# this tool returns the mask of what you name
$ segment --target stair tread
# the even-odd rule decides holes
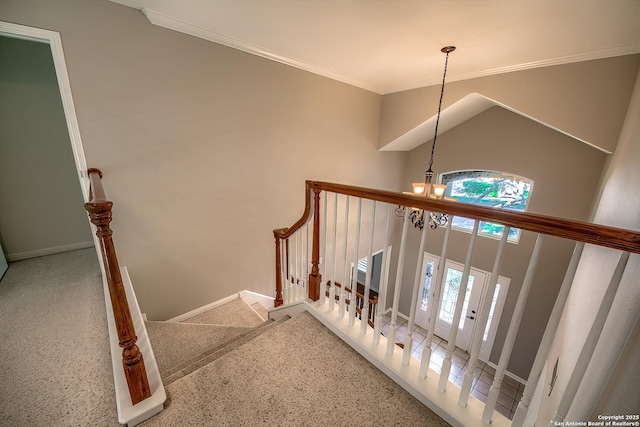
[[[210,324],[229,326],[239,326],[254,327],[260,325],[264,320],[248,305],[240,298],[237,299],[194,316],[179,323]]]
[[[147,331],[154,350],[154,354],[161,373],[170,368],[201,354],[211,347],[219,346],[253,329],[246,327],[197,324],[187,324],[163,322],[146,322]]]
[[[173,425],[300,425],[303,421],[308,426],[346,425],[345,421],[359,425],[411,425],[448,426],[445,422],[336,336],[308,313],[303,312],[275,327],[271,327],[264,333],[167,386],[168,401],[164,411],[144,423],[145,427]]]
[[[211,363],[237,348],[252,340],[289,319],[289,316],[285,316],[276,321],[268,320],[246,332],[237,336],[226,342],[211,348],[197,356],[162,372],[163,382],[166,387],[173,382],[195,371],[201,367]]]

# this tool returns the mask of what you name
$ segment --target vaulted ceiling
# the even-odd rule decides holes
[[[214,0],[111,0],[118,3],[142,10],[152,23],[256,54],[382,94],[437,84],[441,81],[444,57],[439,48],[448,45],[458,46],[451,58],[447,82],[518,70],[640,52],[640,0],[456,0]]]

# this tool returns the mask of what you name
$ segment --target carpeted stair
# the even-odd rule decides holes
[[[251,316],[239,320],[250,308],[238,300],[168,328],[148,323],[149,334],[162,374],[168,398],[163,412],[143,423],[144,426],[253,426],[257,425],[300,426],[398,425],[447,426],[445,422],[349,347],[307,312],[277,321],[266,322]],[[184,334],[194,334],[191,339],[206,341],[210,347],[194,356],[191,348],[169,348],[171,340],[162,335],[168,331],[175,333],[174,328],[184,328]],[[212,336],[230,336],[218,343]],[[248,320],[258,325],[251,327],[241,325]],[[225,326],[200,323],[205,322],[224,322]]]
[[[239,298],[230,302],[180,322],[164,322],[152,321],[146,322],[146,326],[163,382],[165,386],[195,370],[215,360],[237,347],[259,335],[278,322],[265,320],[252,308]]]
[[[239,299],[181,323],[148,322],[147,326],[155,355],[164,378],[168,398],[162,413],[144,422],[145,426],[313,426],[394,425],[447,426],[444,422],[359,355],[307,312],[275,322],[266,322],[244,303]],[[0,426],[118,426],[103,290],[98,261],[94,248],[12,263],[0,283],[0,365]]]
[[[172,368],[161,371],[164,385],[166,386],[188,374],[216,360],[237,348],[257,337],[268,330],[287,320],[290,317],[286,316],[277,321],[266,321],[256,327],[247,329],[247,331],[240,333],[231,339],[212,346],[206,350],[191,358],[180,363],[175,364]]]

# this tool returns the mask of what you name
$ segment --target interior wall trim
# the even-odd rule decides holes
[[[11,254],[7,254],[6,258],[9,262],[13,262],[31,258],[33,258],[55,254],[65,252],[82,249],[90,248],[95,246],[93,240],[87,241],[74,243],[52,247],[27,251]]]

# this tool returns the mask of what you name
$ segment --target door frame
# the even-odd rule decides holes
[[[479,355],[479,359],[488,363],[490,357],[497,332],[506,300],[511,279],[500,275],[497,282],[500,286],[500,291],[496,302],[496,306],[499,310],[494,311],[489,331],[486,340],[481,347]],[[421,275],[422,281],[422,287],[424,287],[424,279],[426,272],[428,261],[434,261],[433,277],[435,278],[438,271],[438,267],[441,257],[424,251],[422,263],[422,271]],[[485,275],[485,278],[478,303],[478,309],[483,306],[484,302],[487,297],[487,289],[492,273],[472,266],[471,269],[476,271]],[[477,327],[477,322],[474,322],[469,340],[471,345],[476,333],[480,333]],[[427,309],[430,312],[432,304],[434,303],[433,284],[430,291]],[[464,265],[448,258],[445,262],[464,267]],[[442,300],[442,289],[438,299]],[[421,304],[421,299],[418,299],[417,304]],[[443,270],[446,275],[446,268]],[[440,300],[437,306],[440,307]]]
[[[89,202],[89,178],[87,172],[87,165],[80,133],[71,90],[60,34],[57,32],[16,24],[0,21],[0,36],[16,38],[48,44],[50,46],[65,117],[75,163],[80,184],[83,198],[85,202]]]
[[[481,306],[488,279],[488,273],[471,266],[469,277],[469,282],[473,278],[472,282],[473,286],[469,296],[467,311],[465,311],[464,305],[466,301],[466,291],[463,295],[463,312],[462,312],[458,331],[456,335],[456,346],[468,352],[470,351],[475,333],[477,324],[476,320],[477,314]],[[450,329],[452,325],[441,319],[440,314],[442,310],[442,301],[444,297],[444,287],[441,292],[439,307],[436,319],[436,324],[434,332],[447,330],[450,335]],[[445,277],[448,277],[448,269],[454,270],[462,275],[464,268],[462,264],[447,258],[444,269]],[[461,340],[465,345],[458,345]],[[435,263],[440,262],[439,257]],[[461,282],[459,286],[464,286]],[[456,299],[458,295],[453,295]],[[442,338],[447,338],[447,336],[442,336]],[[472,313],[468,312],[473,309]],[[436,267],[436,275],[438,270]]]

